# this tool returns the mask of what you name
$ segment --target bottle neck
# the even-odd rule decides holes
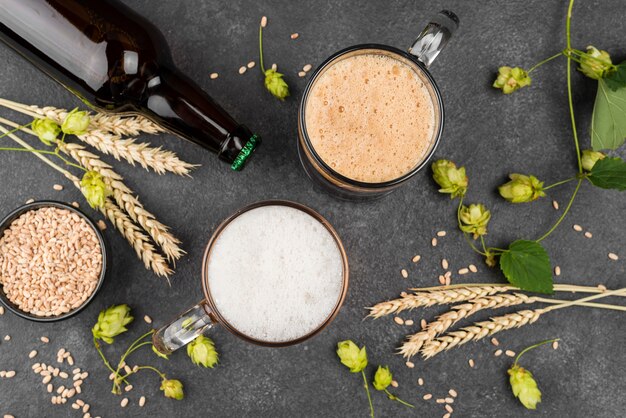
[[[239,124],[218,104],[194,82],[184,75],[176,70],[165,68],[160,68],[157,75],[150,79],[147,84],[147,94],[142,102],[142,111],[165,128],[176,134],[218,154],[219,159],[231,164],[232,169],[238,171],[242,169],[246,161],[261,141],[260,137],[252,133],[246,126]]]

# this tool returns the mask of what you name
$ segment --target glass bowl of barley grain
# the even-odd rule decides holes
[[[8,309],[23,318],[35,321],[46,322],[58,321],[77,314],[94,298],[101,286],[105,276],[107,263],[107,249],[102,233],[84,212],[70,205],[54,201],[37,201],[19,207],[5,217],[0,223],[0,301]]]

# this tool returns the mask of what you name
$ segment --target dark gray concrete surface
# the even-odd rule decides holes
[[[380,393],[373,394],[377,416],[443,416],[443,406],[420,400],[427,391],[441,397],[452,387],[459,393],[453,416],[468,417],[616,417],[626,415],[624,368],[626,363],[624,317],[620,312],[573,309],[548,314],[533,325],[498,335],[503,348],[517,351],[542,339],[561,337],[559,351],[545,348],[527,355],[522,363],[532,369],[544,395],[537,411],[528,413],[511,394],[506,371],[513,359],[493,356],[494,348],[487,339],[444,354],[408,369],[394,351],[405,335],[418,327],[399,327],[389,319],[363,321],[366,306],[395,296],[410,286],[436,285],[442,256],[450,259],[453,270],[474,262],[481,274],[454,278],[454,282],[504,281],[496,271],[490,271],[468,248],[455,227],[453,203],[438,193],[426,170],[407,186],[383,200],[366,204],[343,203],[315,190],[301,169],[296,150],[296,118],[299,98],[307,80],[296,76],[305,63],[316,65],[340,48],[363,42],[379,42],[406,48],[433,14],[445,7],[457,12],[462,26],[432,68],[447,105],[445,132],[436,156],[450,158],[467,167],[471,183],[468,200],[487,203],[493,213],[488,241],[501,247],[518,237],[536,237],[551,226],[560,214],[552,209],[551,197],[565,205],[573,186],[558,188],[549,197],[531,205],[511,206],[497,197],[495,190],[509,172],[530,172],[550,183],[572,174],[575,163],[567,107],[564,61],[550,63],[535,73],[532,87],[507,97],[489,87],[499,64],[528,66],[564,47],[566,2],[450,1],[387,1],[245,2],[124,0],[163,29],[177,64],[239,119],[264,137],[264,144],[243,173],[234,173],[212,154],[170,135],[142,138],[171,149],[188,161],[201,164],[191,179],[157,175],[115,161],[115,165],[151,210],[181,238],[189,255],[179,262],[170,284],[145,270],[125,241],[110,226],[105,233],[114,255],[108,279],[93,303],[79,315],[59,324],[31,323],[8,313],[0,318],[0,334],[13,337],[0,343],[0,369],[17,370],[15,379],[0,379],[0,413],[23,417],[82,416],[67,405],[52,406],[39,377],[33,374],[27,352],[39,349],[38,361],[54,363],[56,351],[63,346],[72,352],[78,366],[91,372],[80,397],[90,403],[92,416],[347,417],[368,416],[368,406],[360,378],[340,365],[334,353],[336,342],[350,338],[367,346],[371,364],[389,364],[401,386],[392,392],[417,405],[414,411],[389,401]],[[224,217],[248,203],[267,198],[292,199],[317,209],[335,225],[347,248],[351,270],[350,295],[335,322],[317,338],[291,348],[271,349],[249,345],[218,328],[212,335],[222,356],[219,366],[209,371],[192,366],[183,351],[165,362],[147,351],[136,355],[129,363],[154,363],[185,383],[186,399],[180,402],[162,398],[156,376],[148,373],[135,377],[130,406],[122,410],[119,397],[111,395],[108,374],[91,344],[91,328],[100,310],[112,304],[129,303],[138,319],[148,314],[160,325],[202,297],[200,279],[202,252],[211,232]],[[584,185],[566,221],[545,243],[553,261],[563,272],[556,282],[624,286],[626,224],[624,195]],[[0,213],[6,213],[30,198],[72,201],[82,198],[70,184],[30,155],[0,153]],[[0,96],[22,102],[71,108],[81,102],[2,45],[0,49]],[[573,43],[581,49],[590,43],[608,50],[620,61],[626,56],[622,1],[579,1],[574,10]],[[257,25],[262,14],[270,18],[265,34],[267,63],[277,62],[290,84],[292,95],[284,104],[268,96],[257,68],[241,76],[236,69],[257,57]],[[596,83],[575,73],[575,101],[583,147],[589,145],[588,130]],[[113,357],[149,326],[137,319],[129,331],[105,351]],[[432,319],[438,308],[401,315],[407,319]],[[430,246],[431,237],[442,228],[449,232],[435,249]],[[594,234],[591,240],[571,230],[575,222]],[[148,403],[142,410],[136,404],[141,395],[147,395]],[[607,260],[609,250],[621,254],[618,262]],[[51,190],[54,182],[67,186],[61,193]],[[419,253],[423,261],[415,267],[409,259]],[[400,268],[409,268],[409,280],[401,279]],[[38,341],[43,334],[52,340],[46,347]],[[292,32],[301,33],[297,42],[289,39]],[[219,80],[208,79],[213,71],[220,72]],[[467,366],[469,357],[476,361],[476,369]],[[416,383],[421,376],[426,382],[422,389]]]

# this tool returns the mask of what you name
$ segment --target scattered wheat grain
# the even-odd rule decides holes
[[[400,317],[394,317],[394,323],[395,321],[398,325],[402,325],[404,324],[404,320]]]
[[[423,397],[424,400],[428,400],[432,399],[433,395],[429,393],[427,395],[426,393]]]
[[[444,270],[447,270],[449,266],[449,264],[447,260],[447,258],[446,260],[445,258],[441,260],[441,265]]]
[[[412,362],[408,361],[405,363],[408,368],[414,368],[415,366],[416,365]]]
[[[432,246],[435,247],[436,247],[438,243],[437,238],[432,238],[431,243]]]
[[[462,268],[458,270],[458,274],[460,275],[464,275],[468,273],[469,273],[469,269],[467,268]]]
[[[472,368],[476,367],[475,366],[475,361],[473,359],[469,359],[468,362],[469,366]]]
[[[402,269],[401,272],[402,277],[406,279],[407,277],[408,279],[408,271],[406,269]]]
[[[513,357],[517,354],[514,351],[510,350],[506,350],[505,353],[506,356],[511,357]]]
[[[576,224],[575,225],[574,223],[573,228],[576,232],[581,232],[583,229],[580,225]]]
[[[594,235],[590,232],[588,231],[587,230],[584,234],[585,237],[591,239],[593,236]]]
[[[250,61],[247,65],[247,69],[248,68],[250,69],[255,67],[256,63],[254,61]]]
[[[57,191],[61,191],[63,190],[63,186],[59,184],[54,184],[53,187],[54,190]]]
[[[559,342],[558,341],[554,341],[552,344],[552,348],[555,350],[558,349],[559,345]]]
[[[554,273],[556,276],[560,276],[561,274],[561,270],[560,266],[556,265],[554,269]]]
[[[415,263],[419,262],[421,258],[421,256],[420,255],[416,255],[412,258],[412,262]]]
[[[620,258],[619,257],[616,253],[609,252],[608,254],[608,258],[614,261],[616,261]]]
[[[267,25],[267,17],[265,16],[263,16],[261,20],[261,27],[265,28]]]
[[[220,75],[216,72],[210,74],[210,79],[212,79],[213,80],[218,78],[219,76]]]
[[[293,33],[290,35],[290,39],[294,40],[298,38],[299,36],[299,34],[297,33]]]

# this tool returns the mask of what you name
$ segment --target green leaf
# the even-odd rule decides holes
[[[615,91],[611,90],[604,79],[598,80],[598,89],[592,117],[591,138],[592,148],[596,151],[607,149],[616,149],[621,146],[626,138],[626,88],[622,88]]]
[[[509,282],[523,290],[549,294],[553,293],[553,284],[550,259],[545,249],[538,243],[534,241],[522,240],[517,240],[510,245],[508,250],[500,255],[500,267]]]
[[[621,88],[626,87],[626,60],[615,67],[617,68],[606,77],[604,79],[607,85],[611,90],[615,91]]]
[[[622,191],[626,190],[626,162],[619,158],[605,158],[596,162],[591,171],[588,178],[595,186],[606,189],[614,189]]]

